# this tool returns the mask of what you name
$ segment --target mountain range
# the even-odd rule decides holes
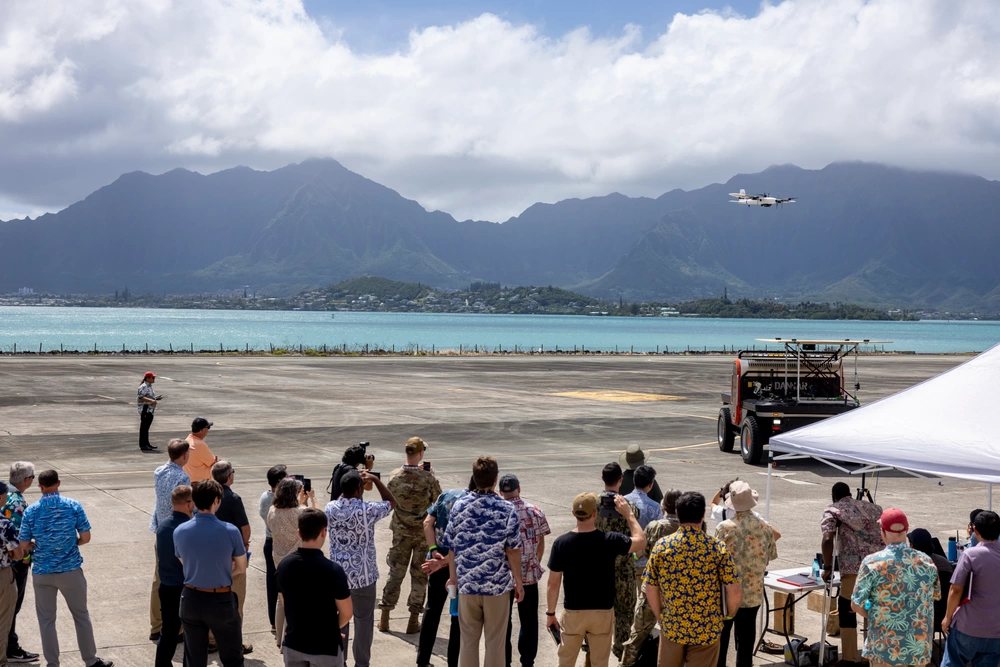
[[[160,175],[131,172],[58,213],[0,223],[0,293],[26,287],[57,293],[111,292],[127,285],[132,292],[191,293],[243,287],[279,295],[367,274],[449,288],[484,279],[510,285],[553,285],[616,300],[680,300],[722,295],[757,298],[810,299],[950,310],[973,309],[1000,313],[1000,182],[962,174],[911,171],[872,163],[836,163],[815,171],[784,164],[691,191],[672,190],[654,199],[617,194],[534,205],[506,222],[458,221],[444,212],[431,211],[329,159],[315,159],[267,172],[240,167],[204,175],[178,168]],[[731,205],[728,193],[741,189],[796,197],[798,202],[771,209]]]

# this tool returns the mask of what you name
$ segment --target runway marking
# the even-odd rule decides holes
[[[646,402],[686,400],[685,397],[659,394],[630,392],[626,391],[573,391],[571,392],[561,392],[550,394],[554,396],[614,402]]]
[[[797,473],[792,472],[771,472],[772,476],[790,483],[800,485],[817,485],[819,483],[789,478]],[[759,472],[756,474],[767,476],[768,473],[764,472]]]
[[[131,405],[131,403],[127,401],[121,401],[121,399],[113,397],[102,395],[96,395],[97,397],[116,402],[120,401],[126,404]]]

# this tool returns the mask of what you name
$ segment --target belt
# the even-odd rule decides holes
[[[185,584],[185,587],[199,592],[214,593],[228,593],[232,591],[231,586],[222,587],[209,589],[210,588],[201,588]]]

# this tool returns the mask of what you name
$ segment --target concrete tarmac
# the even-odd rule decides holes
[[[186,436],[195,415],[216,422],[207,440],[214,453],[236,466],[235,490],[243,497],[253,530],[244,639],[256,647],[245,663],[252,667],[283,664],[270,633],[265,607],[263,545],[264,526],[256,511],[268,468],[278,462],[312,479],[322,501],[331,470],[349,445],[367,439],[384,475],[402,463],[404,440],[418,434],[430,444],[427,454],[444,489],[466,486],[474,458],[485,453],[498,457],[502,472],[515,472],[521,480],[523,496],[546,512],[555,537],[574,527],[568,504],[577,492],[601,489],[600,469],[635,442],[649,452],[661,487],[702,491],[709,499],[721,485],[739,476],[764,494],[766,468],[745,466],[737,453],[720,453],[715,434],[720,392],[728,389],[732,358],[692,356],[578,357],[326,358],[221,357],[180,358],[0,358],[0,471],[16,459],[33,460],[37,471],[55,467],[63,478],[62,493],[82,501],[93,526],[93,541],[82,548],[99,655],[120,665],[152,665],[155,646],[149,641],[148,600],[153,568],[153,535],[147,530],[153,505],[152,470],[168,460],[165,453],[145,454],[138,450],[135,393],[144,371],[157,372],[156,390],[164,395],[152,429],[152,440],[163,449],[170,438]],[[819,520],[833,484],[847,477],[823,464],[795,462],[774,471],[771,520],[783,534],[773,569],[809,564],[820,545]],[[942,484],[884,472],[878,481],[877,502],[906,510],[913,527],[924,526],[943,539],[965,529],[969,510],[986,505],[984,486],[959,482]],[[861,399],[864,404],[942,372],[967,359],[957,356],[876,356],[860,358]],[[415,665],[416,635],[405,635],[407,583],[387,634],[376,632],[373,665]],[[31,583],[17,627],[24,647],[40,653]],[[79,661],[70,614],[61,604],[59,623],[64,665]],[[550,667],[558,663],[549,635],[541,633],[537,666]],[[818,616],[801,607],[798,624],[813,641],[818,641]],[[382,575],[391,535],[385,520],[376,531]],[[444,665],[446,621],[439,634],[435,664]],[[949,415],[914,413],[913,428],[918,430],[922,419],[949,419]],[[28,502],[38,499],[38,488],[31,488]]]

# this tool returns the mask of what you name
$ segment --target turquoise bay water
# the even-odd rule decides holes
[[[423,349],[485,348],[562,350],[583,347],[589,350],[654,351],[732,347],[741,348],[757,344],[755,338],[791,337],[806,338],[856,338],[893,341],[886,349],[922,352],[952,352],[983,351],[1000,341],[1000,322],[892,322],[753,320],[682,318],[628,318],[573,316],[393,313],[359,313],[287,312],[88,308],[0,307],[0,350],[51,350],[93,350],[120,350],[123,344],[130,350],[180,348],[217,349],[221,343],[226,349],[267,349],[273,346],[338,347],[346,344],[349,350],[365,347],[406,350],[418,345]]]

